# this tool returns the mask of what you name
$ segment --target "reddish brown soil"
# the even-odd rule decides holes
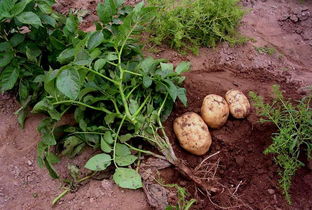
[[[146,55],[166,58],[175,64],[181,61],[190,61],[192,65],[192,70],[186,74],[185,87],[187,91],[189,105],[186,109],[179,102],[175,107],[174,111],[165,124],[167,132],[173,144],[178,157],[184,160],[189,167],[194,168],[205,158],[192,155],[183,150],[178,144],[172,129],[172,123],[175,118],[187,111],[191,111],[199,113],[202,100],[205,95],[212,93],[222,95],[229,89],[233,88],[240,89],[246,94],[250,91],[255,91],[267,100],[271,98],[271,84],[280,84],[286,96],[296,99],[301,98],[306,92],[306,87],[312,85],[312,50],[311,41],[312,1],[301,2],[296,0],[244,0],[243,4],[252,10],[244,16],[241,32],[255,40],[241,46],[232,48],[225,44],[221,44],[215,49],[201,49],[198,56],[191,55],[183,56],[166,47],[158,47],[153,52],[146,46]],[[258,124],[254,109],[250,116],[244,120],[229,119],[225,126],[218,130],[211,130],[213,141],[211,148],[207,156],[219,151],[221,152],[209,160],[214,163],[219,157],[220,161],[216,175],[223,186],[233,191],[237,189],[235,194],[246,204],[238,209],[312,209],[312,171],[306,167],[300,169],[295,177],[291,191],[294,205],[290,206],[285,202],[277,184],[278,174],[278,167],[273,164],[272,157],[264,155],[263,151],[271,142],[271,134],[276,130],[271,124]],[[24,131],[19,128],[13,113],[17,106],[11,95],[1,95],[0,100],[0,209],[49,209],[51,200],[61,192],[60,182],[52,180],[44,169],[39,169],[36,163],[36,144],[40,139],[36,128],[42,116],[34,115],[28,119]],[[138,210],[149,209],[144,193],[140,191],[121,190],[110,181],[106,180],[101,182],[93,180],[81,187],[78,191],[63,198],[56,209],[133,209]],[[162,175],[168,183],[177,183],[185,187],[199,200],[194,209],[219,209],[198,191],[195,186],[170,167],[162,171]],[[96,2],[91,0],[86,1],[60,0],[55,9],[65,13],[70,9],[84,9],[93,11],[83,15],[85,21],[81,27],[86,30],[92,30],[92,24]],[[229,193],[224,192],[211,195],[211,200],[218,205],[224,207],[232,207],[237,204],[234,199],[229,199]],[[277,52],[272,55],[258,53],[254,48],[264,46],[275,48]],[[88,151],[73,162],[82,166],[93,151]],[[67,164],[72,161],[66,161],[57,168],[66,175]]]

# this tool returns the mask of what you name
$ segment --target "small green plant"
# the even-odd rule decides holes
[[[237,44],[246,41],[237,31],[237,27],[244,14],[244,12],[238,4],[238,0],[182,0],[178,1],[174,0],[148,0],[148,5],[157,7],[158,10],[153,22],[149,27],[149,31],[151,34],[151,41],[157,44],[165,43],[174,48],[190,50],[197,54],[199,46],[215,47],[218,42],[225,41],[229,42],[231,44]]]
[[[250,92],[250,96],[253,102],[259,116],[261,116],[260,122],[272,122],[278,128],[277,132],[273,134],[272,143],[264,152],[266,154],[274,154],[276,155],[274,159],[276,164],[281,167],[279,183],[288,202],[291,203],[291,197],[289,191],[291,184],[292,178],[295,174],[296,170],[304,165],[298,158],[303,151],[309,159],[312,157],[312,114],[311,103],[312,95],[307,96],[301,100],[295,105],[284,98],[279,88],[276,84],[273,88],[274,99],[271,104],[266,104],[261,96],[257,96],[254,92]]]
[[[267,54],[271,56],[275,54],[276,53],[276,49],[272,47],[269,47],[266,46],[262,47],[255,47],[255,49],[258,53],[263,54]]]
[[[173,206],[172,205],[168,206],[167,206],[165,210],[188,210],[191,208],[193,204],[197,202],[195,199],[187,200],[187,198],[189,195],[188,191],[183,187],[182,187],[177,184],[165,184],[164,180],[158,174],[158,178],[154,180],[162,186],[168,188],[175,188],[177,197],[178,199],[177,204]]]

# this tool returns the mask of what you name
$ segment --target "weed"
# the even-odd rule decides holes
[[[152,23],[149,27],[149,31],[151,35],[151,41],[157,44],[166,43],[171,47],[183,50],[190,50],[194,53],[197,53],[200,46],[214,47],[219,42],[226,41],[233,45],[246,41],[247,39],[241,36],[237,31],[237,27],[244,13],[241,7],[237,4],[239,0],[182,0],[178,1],[174,0],[148,0],[148,5],[157,7],[158,10]]]
[[[166,207],[165,210],[189,210],[196,201],[195,199],[187,200],[187,198],[189,195],[189,194],[185,188],[180,186],[177,184],[164,184],[164,182],[160,177],[156,180],[155,180],[157,183],[164,187],[171,188],[175,188],[177,197],[178,199],[177,203],[175,206],[171,206],[171,205]]]
[[[272,143],[264,152],[266,154],[274,154],[276,155],[274,159],[276,164],[281,167],[281,171],[279,172],[280,178],[279,183],[288,202],[291,203],[291,197],[289,191],[291,184],[292,178],[295,174],[296,170],[304,165],[298,158],[302,152],[305,152],[307,158],[312,158],[312,112],[311,105],[312,95],[308,95],[298,102],[298,104],[294,105],[289,101],[284,98],[279,88],[276,84],[273,88],[274,98],[271,104],[264,103],[263,98],[257,95],[253,92],[250,92],[250,96],[253,102],[259,116],[261,116],[260,122],[272,122],[278,128],[277,132],[273,134]]]
[[[275,54],[276,53],[276,49],[272,47],[269,47],[266,46],[262,47],[255,47],[255,49],[258,53],[263,54],[267,54],[271,56]]]

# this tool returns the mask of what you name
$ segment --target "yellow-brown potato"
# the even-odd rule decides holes
[[[218,95],[212,94],[205,96],[201,109],[201,115],[203,119],[209,127],[214,128],[219,128],[223,126],[226,122],[228,118],[229,114],[229,108],[227,103],[224,98]]]
[[[205,123],[199,115],[193,112],[188,112],[175,119],[174,124],[174,131],[177,137],[182,148],[183,148],[189,152],[196,155],[202,155],[206,153],[209,149],[212,142],[211,136],[208,129],[207,125]]]
[[[247,97],[240,91],[238,90],[233,90],[233,89],[226,92],[225,98],[227,102],[229,105],[231,115],[235,118],[240,119],[247,117],[250,111],[250,104]]]

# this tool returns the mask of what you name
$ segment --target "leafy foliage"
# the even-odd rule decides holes
[[[182,0],[178,1],[174,0],[148,0],[149,5],[157,7],[157,11],[156,16],[149,28],[151,35],[151,40],[157,44],[165,43],[174,48],[181,49],[191,50],[196,53],[199,46],[215,47],[219,41],[226,41],[232,44],[243,43],[246,39],[239,35],[236,28],[245,12],[238,5],[238,0]]]
[[[258,53],[263,54],[267,54],[272,56],[273,55],[276,53],[276,49],[272,47],[269,47],[266,46],[262,47],[255,47],[255,49]]]
[[[13,89],[17,90],[18,94],[18,99],[21,104],[21,108],[17,111],[19,124],[22,126],[29,110],[28,107],[34,105],[40,98],[43,94],[43,79],[44,71],[49,69],[52,66],[58,66],[59,64],[55,57],[66,47],[63,41],[59,36],[61,32],[60,30],[64,21],[64,17],[52,11],[51,7],[54,2],[53,0],[1,0],[0,5],[0,92],[7,91]],[[59,29],[55,28],[58,23]]]
[[[177,184],[165,184],[167,185],[163,185],[163,186],[171,188],[175,188],[177,193],[177,196],[178,200],[176,206],[167,206],[165,210],[187,210],[191,209],[191,208],[196,201],[197,200],[193,199],[187,200],[187,198],[189,195],[189,194],[186,189],[182,187]]]
[[[279,182],[287,200],[290,204],[291,200],[289,192],[292,178],[295,174],[296,170],[304,165],[304,164],[298,159],[303,150],[308,158],[312,158],[312,114],[311,103],[312,95],[306,97],[299,101],[297,105],[294,105],[289,101],[284,98],[278,86],[273,86],[274,99],[271,104],[264,103],[263,98],[252,92],[250,94],[258,113],[262,117],[260,122],[273,122],[278,129],[278,132],[273,134],[272,143],[264,152],[266,154],[276,154],[275,161],[282,169],[280,172],[280,178]]]
[[[161,121],[169,115],[174,103],[178,99],[186,105],[185,89],[180,87],[185,77],[180,75],[189,69],[189,63],[183,62],[175,68],[161,59],[143,58],[141,54],[141,47],[138,43],[138,37],[144,25],[148,23],[155,14],[155,7],[144,7],[144,3],[139,3],[134,7],[124,6],[122,0],[108,0],[98,5],[97,12],[100,20],[96,24],[96,32],[84,32],[78,29],[79,21],[76,15],[70,14],[67,18],[55,13],[50,9],[53,2],[48,0],[20,0],[10,1],[4,0],[0,2],[1,38],[0,49],[1,53],[0,68],[1,92],[13,89],[17,90],[22,107],[18,111],[20,124],[24,122],[29,106],[33,106],[32,113],[45,113],[48,117],[41,122],[38,129],[42,136],[42,140],[38,145],[38,163],[40,167],[45,166],[53,178],[60,178],[53,165],[60,161],[59,157],[66,155],[74,157],[80,153],[86,145],[99,149],[103,152],[90,158],[85,167],[93,171],[102,171],[113,164],[116,169],[113,179],[121,187],[135,189],[142,186],[140,175],[130,166],[137,161],[136,152],[158,155],[151,152],[136,148],[129,143],[133,141],[146,141],[155,146],[173,163],[176,158],[168,139],[165,134]],[[57,122],[67,113],[74,113],[74,117],[77,124],[73,126],[57,126]]]

